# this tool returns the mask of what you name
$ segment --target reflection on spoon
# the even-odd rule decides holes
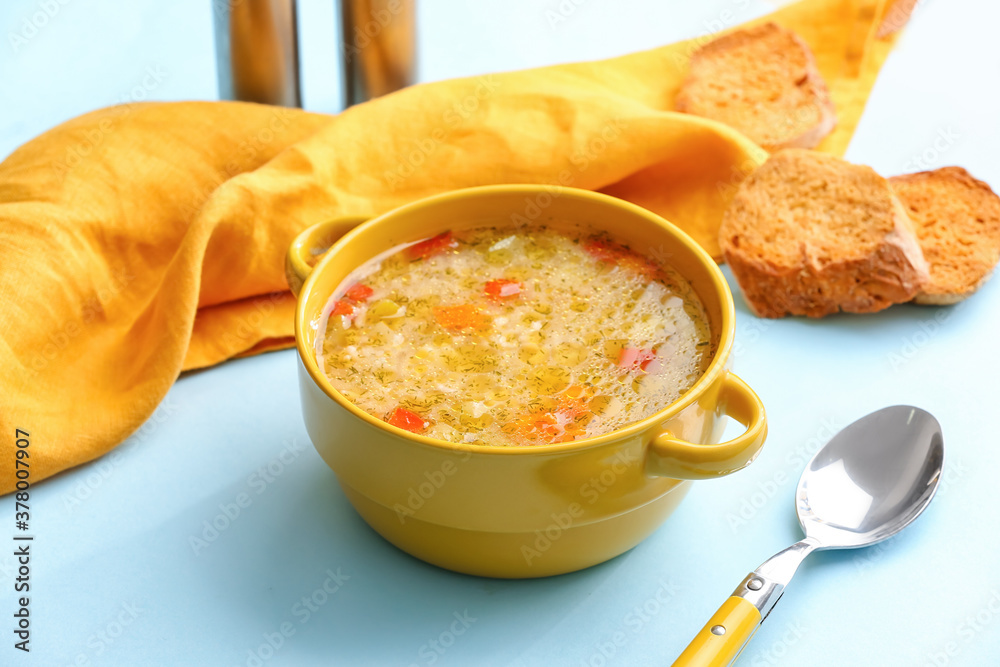
[[[895,406],[879,410],[850,424],[829,441],[807,465],[796,490],[796,512],[806,538],[774,556],[749,574],[674,663],[674,667],[723,667],[732,663],[777,602],[803,559],[815,550],[867,547],[897,534],[923,512],[935,494],[941,478],[944,452],[941,426],[931,414],[912,406]]]

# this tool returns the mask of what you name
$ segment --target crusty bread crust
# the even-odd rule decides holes
[[[720,226],[720,245],[750,309],[759,317],[778,318],[788,314],[820,317],[841,311],[867,314],[912,299],[928,281],[928,269],[907,214],[885,180],[868,167],[855,165],[828,155],[797,149],[789,149],[776,153],[741,184]]]
[[[676,97],[677,110],[723,122],[742,132],[769,152],[788,147],[814,148],[836,125],[835,109],[809,46],[795,33],[772,22],[753,27],[732,31],[704,45],[692,55],[690,69]]]
[[[916,303],[928,305],[951,305],[968,297],[989,279],[1000,257],[1000,199],[987,184],[974,178],[962,167],[945,167],[940,169],[893,177],[890,183],[912,220],[917,237],[930,268],[930,281],[914,299]]]

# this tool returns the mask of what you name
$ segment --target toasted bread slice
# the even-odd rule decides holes
[[[989,278],[1000,257],[1000,199],[987,184],[975,179],[962,167],[946,167],[940,169],[893,177],[889,182],[907,210],[930,270],[930,281],[914,299],[918,304],[946,305],[958,302],[972,294]]]
[[[787,147],[813,148],[835,127],[835,111],[826,85],[821,76],[810,48],[794,33],[771,22],[728,33],[704,45],[692,55],[689,72],[676,97],[676,110],[720,121],[740,131],[767,150],[772,151]]]
[[[894,303],[910,301],[928,281],[928,269],[909,219],[887,181],[869,167],[855,165],[835,157],[801,149],[779,151],[741,183],[720,227],[720,245],[751,310],[759,316],[775,318],[789,314],[819,317],[840,311],[863,313],[879,311]]]

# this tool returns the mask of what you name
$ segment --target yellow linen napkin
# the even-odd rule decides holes
[[[135,431],[153,412],[181,371],[291,344],[293,302],[283,278],[283,254],[292,237],[306,226],[337,215],[374,215],[420,197],[457,188],[494,183],[555,183],[607,192],[643,205],[676,223],[717,256],[716,231],[733,186],[766,157],[765,152],[729,127],[670,110],[690,55],[707,37],[608,60],[439,82],[410,88],[353,108],[335,117],[243,103],[148,103],[107,108],[74,119],[25,144],[0,165],[0,421],[1,493],[15,488],[15,429],[31,433],[30,467],[33,482],[105,454]],[[886,0],[805,0],[766,17],[798,32],[813,48],[838,110],[838,127],[820,148],[840,154],[847,145],[892,39],[875,36]]]

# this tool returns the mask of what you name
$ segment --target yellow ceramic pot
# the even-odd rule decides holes
[[[763,405],[750,388],[729,370],[734,331],[734,305],[726,281],[712,259],[685,233],[651,212],[621,200],[583,190],[529,185],[507,185],[466,189],[417,201],[358,225],[359,219],[339,219],[308,228],[293,243],[286,260],[290,283],[299,296],[295,323],[304,421],[316,449],[335,472],[346,496],[365,520],[389,542],[420,559],[455,571],[484,576],[513,578],[547,576],[585,568],[624,553],[652,533],[683,499],[691,480],[714,478],[741,469],[754,459],[767,434]],[[633,248],[663,257],[689,280],[706,307],[717,352],[705,374],[680,399],[646,419],[606,435],[567,443],[526,447],[492,447],[450,443],[395,428],[354,406],[329,383],[316,362],[317,322],[333,291],[352,269],[393,246],[453,230],[495,224],[557,224],[562,219],[607,231]],[[728,414],[747,427],[737,438],[717,445]],[[312,260],[335,238],[340,237],[311,271]]]

